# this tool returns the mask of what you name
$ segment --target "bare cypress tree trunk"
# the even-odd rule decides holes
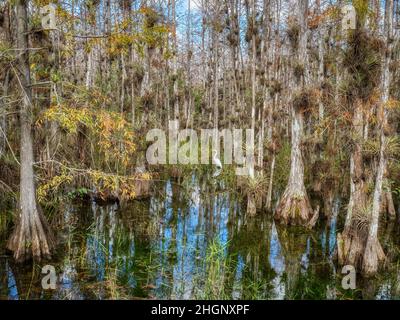
[[[385,184],[387,189],[383,192],[381,210],[382,213],[387,215],[389,220],[394,221],[396,218],[396,209],[395,209],[391,186],[387,178],[384,181],[384,186]]]
[[[186,128],[188,128],[191,120],[193,120],[193,118],[191,114],[192,112],[192,66],[191,68],[192,60],[193,48],[192,44],[191,35],[192,30],[191,27],[191,1],[189,0],[187,2],[188,9],[187,18],[187,73],[188,91],[186,99],[187,99],[187,111]]]
[[[318,60],[319,64],[318,69],[318,80],[319,86],[321,86],[324,80],[324,26],[322,22],[321,24],[318,28]],[[320,123],[323,120],[324,116],[324,105],[322,99],[323,98],[320,98],[319,105],[319,119]],[[321,0],[317,0],[317,13],[321,15],[320,1]],[[322,135],[321,138],[323,138]]]
[[[132,126],[135,127],[136,117],[136,111],[135,113],[136,105],[135,100],[136,95],[135,90],[135,83],[133,80],[133,69],[135,62],[135,51],[132,45],[130,45],[129,52],[129,63],[131,67],[129,76],[130,80],[130,91],[131,113],[131,118]],[[130,21],[134,21],[134,10],[132,10],[132,4],[128,8],[129,12],[128,13]],[[129,28],[129,33],[134,33],[135,31],[134,27],[135,28],[134,24],[131,24]]]
[[[5,116],[0,116],[0,157],[2,156],[5,150],[6,142],[6,120]],[[0,103],[3,104],[3,101]],[[5,108],[4,109],[5,111]]]
[[[111,13],[111,0],[106,0],[105,3],[105,25],[106,33],[109,37],[110,36],[112,32],[112,23],[111,18],[112,20]],[[107,59],[106,66],[106,74],[107,88],[112,85],[111,84],[111,78],[112,68],[111,57],[109,53],[106,55]],[[108,48],[107,48],[110,53],[110,46],[111,42],[109,40],[107,43]],[[111,94],[111,89],[110,92]]]
[[[230,25],[229,43],[230,53],[231,53],[232,77],[231,85],[232,93],[235,102],[231,104],[231,116],[229,120],[230,127],[232,124],[232,116],[237,116],[237,109],[241,107],[241,102],[239,93],[238,78],[238,56],[239,34],[239,26],[237,9],[237,5],[235,0],[230,0],[229,4],[230,12],[230,19],[229,17]]]
[[[7,98],[9,90],[10,81],[11,75],[10,70],[5,70],[5,76],[4,81],[2,87],[2,97],[0,97],[0,158],[6,150],[7,128],[6,112],[7,106]],[[2,37],[0,40],[4,43],[8,45],[11,43],[11,38],[12,38],[11,34],[10,13],[10,4],[8,3],[4,5],[3,17],[3,21],[2,26],[0,23],[0,28],[4,29],[5,33],[4,40]]]
[[[272,202],[272,194],[273,188],[274,174],[276,162],[276,158],[275,153],[275,152],[272,153],[272,157],[270,169],[270,177],[268,187],[266,204],[266,208],[267,210],[271,210]]]
[[[303,134],[304,118],[302,111],[292,105],[291,116],[291,149],[290,172],[288,184],[275,214],[275,219],[280,222],[289,225],[299,225],[312,227],[315,223],[317,218],[318,212],[314,214],[304,184],[304,167],[301,148],[301,142]],[[296,78],[296,89],[299,91],[304,89],[305,79],[307,75],[307,24],[308,0],[299,0],[295,9],[297,10],[295,25],[294,27],[298,29],[298,44],[294,44],[295,52],[298,60],[297,63],[303,70],[303,74],[300,78],[293,69],[293,77]]]
[[[393,0],[386,0],[385,21],[385,32],[387,49],[385,53],[385,57],[383,65],[382,80],[383,85],[382,90],[382,95],[380,109],[378,113],[378,118],[380,122],[379,130],[380,138],[380,149],[378,171],[376,176],[375,187],[373,198],[373,204],[367,242],[362,267],[363,272],[368,275],[374,275],[378,270],[379,264],[385,259],[385,255],[379,241],[378,236],[379,215],[381,211],[382,191],[385,171],[387,166],[386,147],[386,142],[387,138],[385,134],[385,128],[387,125],[387,110],[386,106],[390,96],[390,72],[389,68],[392,50],[393,7]]]
[[[86,152],[86,140],[87,128],[82,123],[79,127],[77,138],[77,157],[82,164],[86,164],[87,153]],[[90,47],[88,52],[85,53],[86,68],[85,79],[85,87],[87,91],[93,86],[94,78],[94,56],[94,51],[92,47]],[[90,32],[94,35],[94,26],[92,28],[88,22],[92,19],[92,15],[94,15],[94,21],[96,21],[95,14],[95,9],[88,5],[87,5],[85,9],[80,11],[83,16],[84,23],[83,28],[85,32]],[[86,43],[88,46],[88,41],[86,38]]]
[[[178,53],[177,36],[176,31],[177,33],[176,14],[176,2],[175,0],[171,0],[172,19],[173,23],[173,41],[172,43],[174,56],[173,57],[173,66],[174,84],[173,88],[174,102],[174,116],[175,120],[179,120],[180,118],[180,110],[178,92],[178,81],[177,76],[178,78],[177,72],[178,64],[177,59]]]
[[[268,188],[267,192],[266,207],[267,210],[271,210],[272,206],[272,198],[274,175],[276,163],[276,142],[273,137],[274,129],[274,122],[273,115],[274,111],[278,106],[279,97],[279,93],[274,90],[273,94],[270,93],[269,96],[272,100],[268,109],[267,120],[267,140],[270,144],[269,157],[271,158],[270,173]],[[273,33],[272,38],[272,50],[271,54],[273,61],[273,73],[274,81],[278,81],[279,77],[279,55],[282,53],[279,49],[278,39],[280,38],[279,28],[277,31]],[[279,25],[280,7],[280,3],[275,3],[274,17],[273,19],[275,26]],[[269,8],[273,8],[272,4]]]
[[[38,260],[50,257],[51,252],[54,247],[54,240],[47,223],[39,207],[36,202],[33,165],[34,161],[32,136],[31,127],[32,100],[28,46],[27,9],[27,0],[16,0],[17,26],[18,33],[17,40],[17,45],[20,50],[19,61],[19,79],[23,96],[23,101],[20,111],[21,133],[21,141],[20,160],[21,164],[20,179],[20,210],[18,219],[13,233],[8,243],[8,249],[14,252],[14,258],[18,261],[23,261],[30,258]]]
[[[49,130],[50,134],[46,136],[47,148],[47,160],[51,160],[55,153],[57,149],[58,145],[60,141],[59,136],[59,127],[56,121],[51,121]],[[60,47],[59,49],[60,41],[60,35],[57,30],[57,33],[53,35],[52,40],[52,55],[54,63],[53,70],[54,73],[59,73],[61,69],[60,52]],[[51,84],[50,95],[50,108],[55,103],[59,106],[59,96],[62,95],[60,83],[58,82]],[[52,173],[53,169],[53,165],[49,163],[48,169],[50,174]]]
[[[122,117],[124,117],[125,103],[125,91],[127,75],[126,66],[125,60],[124,53],[121,53],[120,57],[121,67],[121,88],[120,107],[120,112]]]
[[[214,64],[213,63],[214,71],[213,69],[214,83],[213,81],[214,86],[213,91],[214,93],[212,105],[213,105],[213,113],[214,117],[213,121],[215,130],[219,128],[219,31],[213,26],[212,33],[212,45]],[[221,17],[220,16],[220,5],[215,1],[214,8],[213,17],[214,21],[218,21]]]
[[[6,111],[6,105],[7,101],[6,98],[8,94],[8,93],[10,74],[8,70],[3,85],[3,97],[0,97],[0,157],[2,156],[5,151],[6,147],[6,134],[7,130]]]
[[[256,113],[256,36],[255,27],[256,29],[255,21],[256,17],[254,16],[256,15],[255,8],[255,0],[252,0],[251,5],[251,13],[252,11],[251,20],[252,37],[251,42],[252,47],[251,54],[252,54],[251,59],[251,88],[252,96],[251,119],[251,128],[253,131],[255,136]]]

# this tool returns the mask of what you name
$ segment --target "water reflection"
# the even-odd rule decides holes
[[[16,281],[13,273],[7,261],[6,264],[6,270],[5,272],[7,276],[7,280],[8,298],[11,300],[18,300],[19,296],[18,295],[18,291]]]
[[[334,200],[329,219],[321,223],[316,232],[310,232],[300,229],[289,229],[276,225],[269,214],[251,219],[247,218],[239,195],[225,190],[224,184],[210,183],[207,179],[194,176],[188,179],[177,181],[171,180],[160,186],[158,192],[147,201],[136,202],[126,207],[120,208],[116,205],[100,207],[93,203],[89,205],[71,205],[65,208],[60,227],[61,248],[56,260],[52,262],[56,267],[58,274],[57,290],[48,292],[41,289],[40,265],[23,268],[12,265],[12,260],[5,257],[0,258],[0,299],[138,299],[149,298],[172,299],[230,299],[329,299],[370,298],[385,299],[400,297],[399,272],[396,268],[388,270],[379,279],[358,282],[360,289],[354,292],[342,291],[340,284],[340,273],[336,270],[333,257],[342,204],[340,197]],[[391,238],[386,241],[387,248],[394,247]],[[392,259],[397,257],[394,251]]]

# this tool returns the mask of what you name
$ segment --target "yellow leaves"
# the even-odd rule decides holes
[[[68,103],[56,103],[42,113],[37,122],[39,126],[47,122],[57,122],[61,134],[73,137],[64,140],[68,143],[76,141],[76,135],[80,132],[85,135],[84,143],[81,147],[87,149],[91,156],[91,169],[66,169],[74,175],[85,176],[85,184],[90,181],[90,185],[96,186],[97,190],[108,190],[129,199],[134,198],[136,193],[135,176],[131,177],[120,176],[120,174],[131,172],[136,159],[135,154],[137,147],[137,138],[131,123],[125,119],[121,113],[109,111],[112,105],[110,98],[100,91],[95,89],[89,91],[88,90],[75,91]],[[42,200],[53,189],[57,189],[62,182],[56,177],[39,188],[38,195]],[[76,159],[72,158],[69,163],[74,163]],[[73,180],[64,179],[66,183]],[[145,179],[151,179],[148,174]],[[115,171],[116,175],[109,173]],[[83,180],[79,180],[80,185]]]
[[[101,39],[99,38],[90,38],[86,43],[84,49],[85,53],[89,54],[95,46],[101,43]]]
[[[368,0],[353,0],[353,5],[356,10],[358,19],[364,22],[366,17],[373,14],[373,11],[370,9]]]
[[[127,49],[128,50],[130,45],[132,45],[137,38],[135,35],[119,33],[118,34],[114,34],[109,37],[107,47],[108,53],[111,55],[118,55],[122,53],[127,53]]]
[[[106,173],[99,170],[86,170],[70,168],[62,165],[61,173],[53,177],[48,181],[39,186],[37,193],[38,200],[43,203],[49,199],[52,195],[55,196],[60,193],[62,188],[72,184],[77,177],[84,176],[90,187],[93,187],[97,194],[105,199],[110,195],[118,197],[122,200],[134,200],[139,192],[140,192],[143,181],[148,181],[152,179],[151,173],[138,174],[133,176],[128,176]],[[82,179],[76,180],[81,181]]]
[[[112,112],[100,111],[96,116],[96,131],[99,138],[99,142],[98,144],[100,148],[105,154],[106,158],[112,157],[121,161],[124,166],[128,166],[130,160],[136,149],[136,145],[134,142],[134,136],[133,131],[130,125],[120,114]]]
[[[104,107],[105,105],[109,105],[113,102],[110,97],[99,90],[94,88],[93,88],[89,90],[85,90],[84,93],[81,98],[80,102],[82,105],[86,105],[89,100],[91,103],[91,107]]]
[[[50,4],[51,3],[55,3],[55,1],[49,0],[34,0],[33,3],[34,5],[38,7],[42,7]]]
[[[151,175],[148,173],[141,174],[136,176],[123,176],[108,174],[100,171],[92,170],[89,173],[92,182],[96,189],[99,194],[105,195],[109,194],[116,195],[124,200],[132,200],[136,198],[138,189],[140,188],[140,182],[144,180],[145,181],[151,180]]]
[[[141,176],[142,179],[148,181],[152,179],[152,177],[150,173],[143,173]]]
[[[37,122],[39,126],[45,121],[53,121],[58,123],[61,128],[65,130],[68,134],[77,134],[80,128],[84,126],[87,130],[86,134],[88,135],[93,144],[104,156],[107,161],[111,159],[115,162],[120,162],[124,167],[128,167],[130,161],[136,150],[135,136],[131,124],[126,121],[119,113],[105,110],[100,110],[85,108],[78,108],[62,106],[53,106],[46,110],[42,116]]]
[[[60,126],[64,129],[69,133],[76,134],[78,130],[79,124],[83,124],[87,126],[91,126],[92,120],[89,110],[85,108],[80,109],[70,108],[61,106],[52,106],[45,112],[42,119],[39,119],[39,125],[45,118],[45,120],[58,122]]]
[[[395,99],[390,99],[386,102],[385,106],[387,109],[392,110],[399,108],[400,108],[400,101]]]
[[[139,10],[140,13],[146,15],[151,15],[155,13],[155,10],[148,6],[142,6]]]
[[[95,45],[102,45],[110,56],[117,56],[128,53],[128,49],[133,46],[140,52],[142,44],[146,44],[152,47],[159,47],[164,45],[166,39],[165,35],[171,32],[171,28],[160,19],[160,14],[155,10],[149,7],[144,6],[139,10],[136,13],[142,16],[138,21],[133,21],[132,18],[124,18],[120,21],[111,27],[112,30],[110,34],[104,37],[89,39],[86,43],[84,52],[89,53]],[[130,26],[135,23],[140,25],[141,31],[134,31],[140,29],[136,27],[135,30],[130,30]]]
[[[127,19],[123,19],[121,22],[119,27],[123,30],[128,29],[131,24],[132,24],[132,20],[129,18]]]
[[[63,172],[59,175],[54,176],[51,180],[40,186],[37,190],[37,195],[38,199],[40,202],[44,202],[51,192],[52,193],[56,193],[60,188],[60,187],[73,181],[73,176],[65,172]]]
[[[131,189],[125,189],[127,188],[123,189],[122,198],[125,199],[131,200],[135,199],[136,195],[136,194],[135,190]]]

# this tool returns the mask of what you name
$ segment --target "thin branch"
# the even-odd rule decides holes
[[[0,130],[3,135],[6,142],[11,152],[14,159],[19,166],[20,166],[20,163],[16,157],[14,152],[5,133],[1,127],[0,125]]]
[[[10,186],[0,179],[0,184],[4,186],[4,187],[10,191],[10,194],[11,192],[16,199],[17,197],[17,195],[16,194]]]

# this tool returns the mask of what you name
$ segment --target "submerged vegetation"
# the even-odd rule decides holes
[[[12,257],[0,257],[0,268],[2,276],[0,283],[0,298],[39,299],[226,299],[324,299],[398,298],[398,262],[391,262],[386,272],[371,280],[357,279],[357,289],[353,291],[343,290],[340,274],[335,266],[333,256],[336,240],[336,230],[343,222],[334,218],[330,221],[320,222],[313,231],[294,227],[289,228],[277,225],[271,216],[264,215],[246,219],[246,205],[242,203],[238,194],[228,192],[216,194],[215,186],[201,184],[207,177],[186,177],[182,183],[185,187],[175,187],[172,182],[157,184],[157,191],[147,201],[135,201],[119,209],[117,205],[100,206],[77,203],[64,208],[59,230],[60,242],[52,262],[59,277],[57,289],[53,291],[43,291],[40,285],[41,277],[41,264],[21,265],[14,263]],[[381,238],[385,248],[391,254],[391,261],[398,261],[398,230],[392,222],[381,235],[391,234],[387,239]],[[334,210],[346,211],[337,198]],[[195,194],[200,197],[197,202]]]

